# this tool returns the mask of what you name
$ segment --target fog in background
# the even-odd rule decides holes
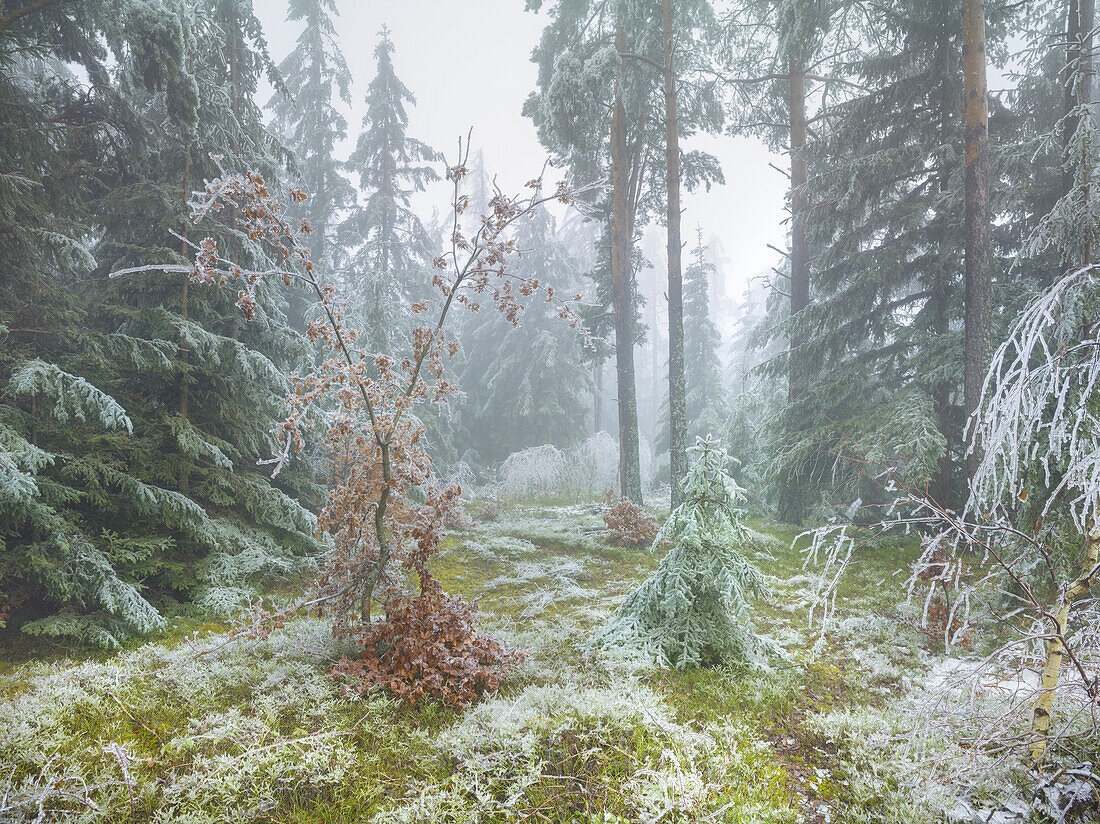
[[[348,137],[340,151],[345,158],[354,144],[365,109],[363,98],[375,71],[374,48],[382,25],[390,27],[397,74],[416,97],[417,105],[409,110],[409,135],[421,139],[453,160],[460,139],[473,127],[474,150],[483,150],[485,166],[506,192],[516,190],[541,169],[547,157],[530,119],[521,115],[522,103],[535,87],[537,70],[529,58],[548,19],[546,14],[524,11],[524,0],[368,0],[361,2],[337,1],[340,42],[353,78]],[[708,192],[684,193],[684,242],[693,245],[696,225],[701,225],[705,239],[719,240],[725,259],[713,288],[713,318],[726,335],[735,307],[750,278],[777,265],[779,257],[768,245],[785,248],[785,178],[768,164],[786,168],[787,159],[772,154],[755,138],[699,135],[684,141],[683,150],[702,149],[719,157],[727,183]],[[272,58],[278,63],[292,49],[302,24],[285,22],[286,0],[256,0],[255,9],[265,28]],[[442,183],[413,201],[424,218],[430,217],[434,208],[447,212],[449,189]],[[664,274],[663,260],[649,256],[656,269],[638,275],[642,283]],[[665,308],[662,300],[655,313],[659,320]],[[271,93],[262,89],[261,100]]]

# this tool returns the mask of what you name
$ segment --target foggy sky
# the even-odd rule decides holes
[[[473,147],[484,151],[486,171],[496,175],[504,191],[513,191],[539,172],[548,154],[539,144],[532,122],[520,114],[523,102],[536,85],[536,66],[529,61],[547,17],[524,11],[524,0],[338,0],[337,28],[353,80],[348,143],[340,148],[342,158],[349,154],[365,111],[363,97],[375,71],[373,52],[381,26],[388,24],[395,47],[394,62],[397,74],[418,100],[409,112],[409,132],[454,160],[458,138],[473,127]],[[770,161],[785,169],[787,159],[773,156],[755,139],[701,136],[684,141],[684,150],[705,149],[720,158],[727,182],[708,193],[684,194],[684,237],[693,243],[695,225],[701,224],[705,236],[718,235],[731,262],[725,278],[729,297],[739,297],[748,279],[778,263],[778,256],[767,245],[786,247],[784,196],[786,178],[767,166]],[[302,24],[285,22],[286,0],[255,0],[256,12],[263,23],[273,58],[278,62],[292,49]],[[434,205],[447,212],[449,190],[444,185],[414,201],[426,218]]]

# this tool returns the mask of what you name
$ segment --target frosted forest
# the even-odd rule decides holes
[[[1055,824],[1100,821],[1100,263],[1100,24],[1088,0],[0,0],[0,824],[688,824]]]

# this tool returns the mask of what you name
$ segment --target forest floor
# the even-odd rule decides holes
[[[904,582],[914,548],[897,542],[862,551],[843,581],[828,642],[812,656],[815,634],[808,621],[815,580],[788,533],[754,524],[776,539],[770,557],[756,558],[772,592],[756,605],[755,626],[785,647],[791,658],[764,671],[718,669],[681,672],[634,667],[585,655],[581,644],[660,560],[650,551],[609,546],[596,505],[508,504],[498,519],[455,530],[432,568],[447,590],[478,601],[485,630],[526,653],[501,692],[459,715],[434,703],[410,709],[382,695],[347,699],[326,672],[343,651],[321,618],[298,618],[261,640],[226,640],[224,625],[178,624],[174,634],[116,653],[0,663],[0,821],[373,822],[793,822],[940,821],[958,791],[943,776],[952,772],[896,755],[914,719],[910,692],[941,662],[906,616]]]

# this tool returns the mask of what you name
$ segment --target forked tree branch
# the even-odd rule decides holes
[[[37,0],[25,6],[17,8],[0,16],[0,31],[5,29],[20,19],[26,16],[42,10],[56,4],[67,2],[69,0]]]

